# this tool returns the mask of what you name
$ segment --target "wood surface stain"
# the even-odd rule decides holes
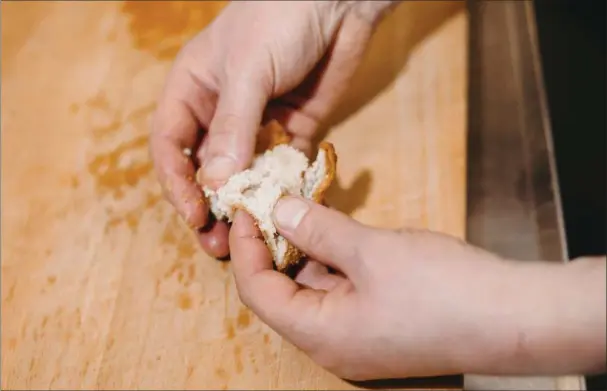
[[[227,1],[126,1],[122,7],[122,12],[129,18],[129,30],[132,37],[134,47],[140,50],[148,52],[160,60],[173,60],[185,42],[201,30],[208,26],[226,5]]]
[[[184,310],[191,309],[192,307],[192,299],[190,295],[186,292],[182,292],[179,296],[178,302],[178,306],[179,308]]]
[[[224,322],[224,328],[226,332],[226,338],[229,340],[231,340],[235,338],[235,329],[233,324],[231,320],[229,319],[225,319]]]
[[[196,254],[197,250],[195,246],[194,240],[180,223],[179,218],[175,215],[173,215],[166,226],[161,238],[163,244],[169,245],[177,249],[177,260],[191,259]],[[191,280],[194,277],[195,269],[188,269],[184,271]]]
[[[106,224],[105,231],[108,232],[112,229],[125,222],[129,228],[134,231],[138,228],[140,215],[145,211],[152,209],[163,200],[162,195],[151,193],[146,193],[144,202],[138,207],[120,214],[116,214],[109,210],[108,214],[112,215]]]
[[[8,293],[4,301],[7,303],[11,302],[13,300],[16,286],[16,284],[13,284],[9,289]]]
[[[238,374],[242,373],[243,371],[243,363],[241,354],[243,349],[239,346],[237,344],[234,348],[235,369]]]
[[[228,378],[228,374],[225,369],[221,368],[216,368],[215,373],[217,376],[218,377],[223,380],[227,380]]]
[[[238,329],[242,329],[247,328],[251,323],[250,315],[247,309],[242,307],[239,311],[236,321]]]
[[[126,189],[136,186],[140,181],[152,172],[152,164],[149,158],[143,161],[123,163],[123,159],[130,153],[144,149],[148,147],[147,125],[146,121],[155,108],[155,104],[150,104],[123,115],[122,110],[113,110],[105,93],[101,92],[86,102],[91,114],[96,111],[100,116],[108,119],[106,124],[91,126],[91,131],[94,141],[99,142],[106,138],[117,139],[121,130],[127,125],[132,125],[138,133],[120,144],[110,151],[98,154],[88,163],[88,171],[94,179],[98,194],[102,196],[108,194],[118,200],[124,197]]]
[[[88,172],[93,180],[97,195],[101,197],[106,196],[112,197],[110,202],[121,200],[128,192],[137,191],[137,186],[143,181],[152,177],[153,165],[147,152],[148,146],[148,121],[155,108],[155,103],[148,104],[128,112],[112,106],[106,93],[102,91],[85,102],[91,136],[96,145],[109,142],[117,145],[108,151],[98,152],[88,163]],[[133,232],[137,230],[140,218],[146,210],[154,209],[163,198],[159,188],[140,191],[144,198],[136,207],[120,211],[108,210],[109,219],[104,230],[108,232],[119,225],[124,224]],[[79,178],[72,178],[70,185],[74,188],[80,186]],[[145,158],[131,158],[132,154],[140,153],[145,150]],[[70,107],[70,111],[75,111],[79,106],[74,104]],[[124,135],[128,131],[133,134]]]

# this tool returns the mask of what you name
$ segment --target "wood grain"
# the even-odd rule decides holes
[[[238,300],[228,263],[217,262],[199,251],[194,237],[161,198],[147,150],[148,122],[167,71],[180,46],[215,17],[225,4],[218,2],[24,2],[2,2],[2,363],[2,388],[149,389],[346,389],[355,387],[322,370],[247,311]],[[334,143],[340,158],[338,170],[339,185],[331,191],[329,202],[365,223],[386,227],[409,226],[431,228],[462,237],[465,229],[465,166],[467,18],[460,2],[411,2],[403,4],[382,25],[347,98],[331,120],[333,127],[327,138]]]

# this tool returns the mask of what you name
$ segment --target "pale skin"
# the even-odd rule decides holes
[[[309,154],[313,148],[312,140],[319,124],[337,103],[362,56],[376,24],[393,4],[389,2],[239,2],[229,5],[217,19],[183,48],[169,75],[154,120],[151,141],[152,158],[166,196],[186,222],[196,230],[203,250],[215,257],[231,256],[236,283],[241,299],[259,318],[329,371],[352,380],[468,373],[500,375],[540,375],[585,374],[606,371],[606,257],[590,257],[565,264],[541,261],[521,262],[502,258],[445,235],[411,230],[385,230],[364,225],[339,212],[298,198],[285,198],[275,207],[274,219],[280,233],[312,258],[295,280],[273,270],[271,258],[250,216],[239,211],[230,230],[224,222],[210,222],[200,188],[192,180],[196,169],[202,165],[206,184],[217,188],[233,173],[246,168],[251,162],[257,130],[263,119],[278,119],[293,136],[293,145]],[[184,158],[183,148],[194,150],[192,159]],[[196,144],[199,128],[205,132],[200,145]],[[327,267],[340,271],[330,275]]]

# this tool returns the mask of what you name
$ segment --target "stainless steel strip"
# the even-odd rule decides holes
[[[561,262],[568,260],[551,135],[538,51],[534,16],[531,2],[515,1],[490,1],[470,0],[469,4],[470,20],[470,79],[468,168],[467,241],[508,258],[524,260],[546,260]],[[583,377],[553,378],[528,377],[524,378],[476,376],[466,375],[464,389],[492,390],[585,389]]]
[[[566,253],[557,182],[553,164],[554,158],[539,70],[534,34],[531,30],[534,23],[527,2],[473,2],[471,4],[471,47],[469,135],[468,156],[468,214],[467,237],[470,242],[509,257],[520,259],[541,259],[561,261],[566,260]]]

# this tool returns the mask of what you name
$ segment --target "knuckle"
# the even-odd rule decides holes
[[[246,156],[249,146],[255,138],[255,134],[251,131],[247,131],[247,121],[237,115],[231,114],[222,114],[212,124],[208,137],[208,143],[206,152],[207,158],[218,154],[223,154],[227,151],[236,157],[244,155]]]
[[[222,113],[217,115],[214,119],[213,124],[213,128],[210,133],[210,137],[225,137],[232,134],[237,133],[241,130],[243,124],[243,120],[241,116],[231,113]]]

